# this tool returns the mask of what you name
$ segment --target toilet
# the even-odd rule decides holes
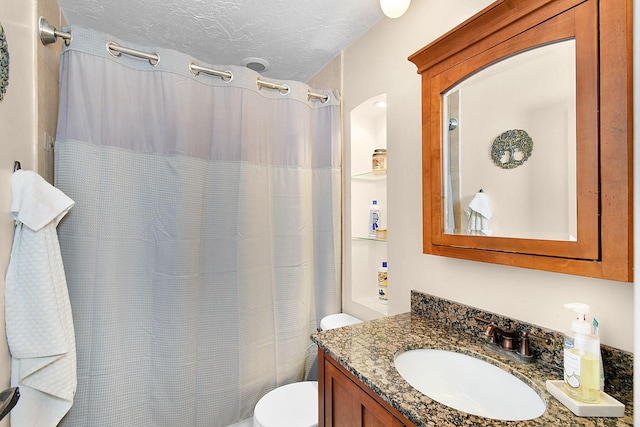
[[[318,423],[318,381],[304,381],[293,383],[276,388],[265,395],[259,400],[254,409],[253,427],[316,427]],[[361,320],[344,313],[325,316],[320,323],[320,330],[327,330],[360,323]]]

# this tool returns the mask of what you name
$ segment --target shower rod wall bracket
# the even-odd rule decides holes
[[[43,17],[41,16],[38,22],[38,30],[40,37],[41,41],[45,46],[56,42],[58,37],[63,39],[66,46],[70,45],[72,38],[72,34],[69,32],[65,32],[59,31]]]

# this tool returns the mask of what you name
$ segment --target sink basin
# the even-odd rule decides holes
[[[430,398],[449,407],[471,414],[499,420],[529,420],[541,416],[546,410],[546,403],[534,390],[518,378],[494,365],[464,354],[448,351],[429,349],[419,349],[402,352],[395,357],[395,366],[400,375],[412,386]]]

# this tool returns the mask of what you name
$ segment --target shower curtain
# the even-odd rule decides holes
[[[73,40],[61,55],[59,123],[55,152],[55,184],[77,203],[58,229],[76,330],[78,361],[78,389],[73,406],[61,426],[207,427],[228,425],[251,416],[258,398],[279,385],[304,379],[314,349],[309,339],[321,316],[340,311],[340,208],[341,196],[339,99],[331,91],[327,102],[307,98],[307,85],[287,80],[288,92],[257,87],[258,74],[243,67],[217,67],[234,74],[230,80],[188,70],[193,58],[171,50],[146,48],[90,30],[72,27]],[[111,55],[105,46],[109,40],[136,50],[159,53],[158,65],[129,55]]]

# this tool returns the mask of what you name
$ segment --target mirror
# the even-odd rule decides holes
[[[631,138],[630,126],[631,98],[631,6],[624,0],[601,2],[594,0],[496,0],[490,6],[409,57],[422,76],[423,150],[423,252],[428,254],[630,282],[633,277],[632,247]]]
[[[523,51],[484,68],[455,85],[443,94],[443,229],[445,234],[455,234],[577,241],[576,148],[576,98],[575,39],[564,40]]]

